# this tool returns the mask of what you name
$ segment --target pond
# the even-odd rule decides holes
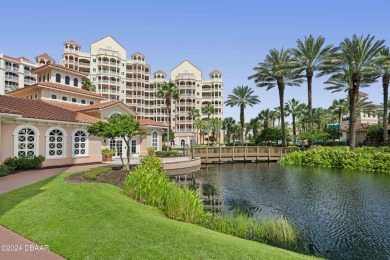
[[[231,214],[236,211],[246,212],[258,218],[284,216],[298,228],[300,236],[298,251],[304,253],[332,259],[390,259],[390,175],[355,172],[336,169],[293,167],[284,167],[276,163],[238,163],[232,164],[208,165],[195,175],[195,182],[208,189],[213,188],[222,201],[222,210],[227,214]]]

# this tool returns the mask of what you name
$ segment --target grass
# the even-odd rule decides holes
[[[99,168],[95,168],[85,171],[85,173],[83,175],[84,178],[88,180],[96,180],[96,179],[100,174],[105,173],[106,173],[112,170],[112,168],[110,167],[97,167]]]
[[[69,183],[63,180],[73,173],[65,173],[13,191],[0,195],[0,224],[39,244],[49,245],[50,250],[68,259],[217,259],[312,259],[310,257],[258,243],[237,238],[206,229],[195,225],[168,219],[156,208],[140,204],[124,195],[122,190],[114,185],[99,183]]]

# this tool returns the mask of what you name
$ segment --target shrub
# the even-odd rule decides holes
[[[168,151],[156,151],[156,156],[161,157],[176,156],[180,155],[178,154],[180,153],[176,150],[170,150]]]
[[[41,155],[37,156],[27,156],[11,157],[7,158],[4,162],[4,164],[8,166],[8,167],[11,172],[16,171],[21,171],[31,169],[38,169],[42,167],[42,164],[45,159],[45,157]]]
[[[116,150],[112,148],[108,148],[106,147],[101,150],[101,154],[105,156],[110,155],[114,155],[116,152]]]
[[[100,174],[105,173],[106,173],[112,170],[112,168],[108,167],[100,167],[92,169],[91,169],[87,171],[83,174],[83,177],[87,180],[96,180],[96,179]]]
[[[0,164],[0,177],[3,176],[4,176],[8,175],[10,171],[8,166],[4,164]]]

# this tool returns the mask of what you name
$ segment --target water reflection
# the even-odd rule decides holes
[[[233,164],[209,165],[195,176],[196,182],[212,185],[215,193],[222,197],[224,206],[223,211],[228,214],[234,214],[241,212],[258,218],[284,216],[296,225],[304,238],[300,240],[299,247],[300,251],[332,259],[360,259],[364,258],[383,259],[390,259],[390,175],[360,173],[331,169],[288,167],[282,167],[275,163],[246,164]]]

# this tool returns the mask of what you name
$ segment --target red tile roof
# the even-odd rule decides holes
[[[44,58],[54,60],[49,54],[45,53],[42,54],[35,57],[36,58]]]
[[[157,71],[152,74],[154,74],[161,73],[166,74],[164,71],[160,70]]]
[[[210,72],[210,76],[212,74],[221,74],[223,73],[217,70],[212,70],[214,71]]]
[[[0,113],[7,113],[18,114],[25,118],[39,119],[48,120],[68,122],[85,123],[94,123],[102,120],[96,118],[79,112],[73,111],[56,106],[50,104],[41,100],[35,100],[13,97],[12,96],[0,95]]]
[[[107,99],[101,95],[91,91],[86,90],[79,88],[72,87],[59,84],[50,82],[38,82],[38,83],[34,85],[37,85],[41,87],[53,88],[66,91],[68,92],[72,92],[80,94],[87,95],[95,97],[102,99]]]
[[[76,45],[80,46],[78,43],[72,40],[69,40],[63,43],[72,43]]]
[[[40,70],[44,68],[49,67],[59,68],[59,69],[67,71],[78,74],[84,77],[86,77],[89,75],[83,72],[78,71],[59,64],[47,64],[45,65],[32,70],[32,72],[34,72]]]
[[[141,126],[155,126],[164,127],[168,127],[165,123],[159,122],[149,119],[139,119],[140,125]]]
[[[23,56],[18,58],[12,57],[7,55],[3,55],[4,58],[12,60],[19,62],[24,62],[22,61],[26,62],[34,64],[34,63],[30,61],[30,60]]]

